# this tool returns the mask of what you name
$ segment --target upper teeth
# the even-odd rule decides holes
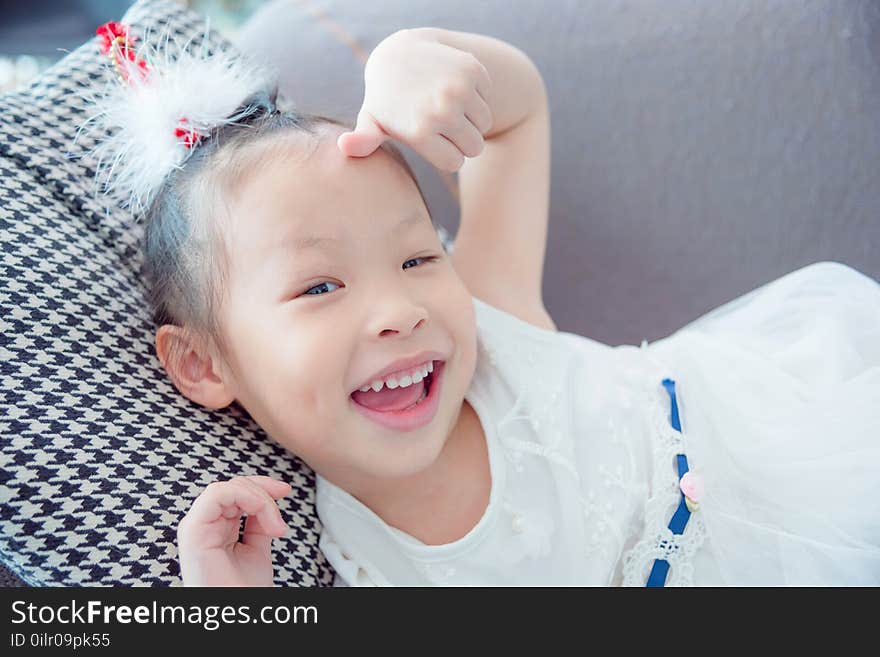
[[[398,379],[396,374],[389,376],[384,379],[378,379],[365,386],[360,388],[360,391],[365,392],[371,389],[376,392],[380,391],[386,384],[389,389],[394,389],[398,387],[407,387],[412,384],[420,382],[426,377],[428,373],[433,372],[433,361],[429,361],[415,368],[411,372],[404,375]]]

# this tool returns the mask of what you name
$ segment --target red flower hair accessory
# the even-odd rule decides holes
[[[273,74],[238,55],[222,52],[212,55],[203,48],[190,50],[191,41],[181,46],[169,35],[162,34],[150,41],[161,44],[162,52],[139,44],[130,27],[120,22],[108,22],[96,29],[100,53],[109,57],[117,78],[124,84],[110,84],[104,94],[92,99],[97,111],[86,121],[102,129],[97,145],[90,154],[96,161],[96,181],[106,195],[112,192],[122,195],[121,202],[137,214],[146,209],[169,174],[182,166],[197,145],[209,137],[217,127],[235,123],[264,108],[266,95],[274,96],[275,79]],[[166,51],[178,49],[176,58]]]
[[[138,40],[136,36],[131,35],[129,26],[118,22],[110,21],[96,28],[96,35],[100,37],[99,49],[101,53],[109,56],[113,64],[115,72],[122,82],[132,84],[132,72],[136,72],[140,81],[145,82],[149,74],[150,67],[147,61],[138,57],[135,50],[135,45]],[[188,150],[198,144],[206,136],[201,134],[191,126],[185,117],[181,117],[173,132]]]
[[[110,21],[98,27],[95,32],[101,39],[99,47],[102,53],[110,57],[118,77],[124,82],[130,82],[130,71],[136,71],[144,81],[149,73],[149,66],[146,61],[137,57],[135,50],[136,37],[131,35],[129,27],[121,23]]]
[[[191,148],[198,144],[202,140],[203,136],[198,133],[194,128],[188,126],[188,121],[185,117],[181,117],[178,126],[174,132],[175,136],[179,138],[186,148]]]

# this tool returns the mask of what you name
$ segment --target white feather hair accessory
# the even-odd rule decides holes
[[[96,110],[80,130],[91,122],[102,135],[90,153],[96,164],[96,184],[104,194],[115,196],[136,215],[146,210],[171,171],[181,167],[201,141],[219,126],[236,123],[266,106],[264,102],[248,102],[256,98],[274,98],[275,78],[268,70],[249,61],[240,55],[196,53],[190,51],[191,41],[179,48],[179,56],[172,61],[166,35],[162,55],[154,48],[134,48],[137,38],[131,35],[128,27],[118,23],[108,23],[98,28],[101,50],[111,58],[118,80],[110,84],[104,93],[90,99]]]

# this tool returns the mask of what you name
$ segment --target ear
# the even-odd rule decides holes
[[[227,406],[234,401],[235,397],[229,386],[217,372],[222,372],[218,356],[212,355],[202,342],[197,340],[187,331],[178,326],[165,324],[157,330],[155,342],[157,356],[169,377],[180,392],[189,399],[208,408],[217,409]]]

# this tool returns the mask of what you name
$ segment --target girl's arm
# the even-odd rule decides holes
[[[548,101],[543,79],[535,64],[524,52],[501,40],[478,34],[427,27],[413,30],[448,46],[471,53],[485,66],[492,81],[490,98],[484,98],[492,111],[493,127],[484,135],[485,147],[479,156],[466,159],[458,172],[461,216],[451,259],[456,270],[474,296],[536,326],[555,331],[556,326],[544,307],[542,292],[542,278],[549,215],[550,133]]]

